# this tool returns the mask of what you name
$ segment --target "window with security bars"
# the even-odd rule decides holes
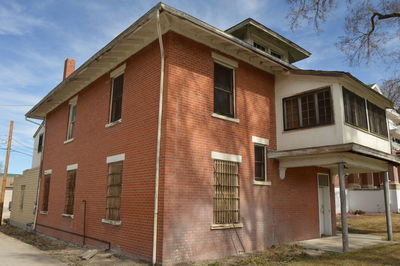
[[[50,183],[51,175],[45,175],[44,182],[44,191],[43,196],[42,211],[48,211],[48,203],[49,199]]]
[[[123,161],[119,162],[111,163],[109,165],[108,179],[106,207],[106,219],[116,221],[120,221],[120,214],[121,194],[122,186],[121,188],[122,181],[122,177]]]
[[[236,162],[225,161],[219,160],[214,160],[214,193],[213,206],[214,210],[213,221],[214,224],[235,224],[240,222],[239,203],[239,178],[238,174],[239,168],[239,164]]]
[[[64,213],[66,214],[73,215],[74,205],[74,196],[75,188],[76,174],[76,170],[71,170],[67,172],[67,180],[66,193],[65,208]]]

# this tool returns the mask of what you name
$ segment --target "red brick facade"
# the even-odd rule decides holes
[[[158,245],[157,260],[166,264],[184,261],[216,258],[234,254],[238,252],[260,250],[272,244],[319,237],[317,173],[328,170],[319,168],[288,169],[285,180],[279,180],[277,161],[268,160],[268,180],[272,182],[271,186],[254,185],[254,160],[252,136],[270,139],[268,149],[276,149],[274,76],[240,61],[235,73],[237,123],[213,117],[213,60],[210,48],[174,33],[164,34],[166,54],[166,73],[161,158],[160,201]],[[38,223],[77,233],[83,233],[83,200],[87,200],[87,235],[111,242],[112,248],[149,260],[152,254],[155,161],[160,69],[160,57],[159,48],[156,41],[126,61],[122,115],[122,123],[105,129],[108,120],[111,82],[108,73],[79,93],[78,100],[75,140],[64,145],[67,130],[68,110],[68,100],[49,114],[46,120],[46,138],[43,169],[52,169],[49,211],[47,215],[38,214]],[[213,168],[212,151],[240,155],[243,159],[239,166],[240,194],[240,214],[243,228],[212,230],[213,196]],[[125,153],[122,187],[121,226],[116,226],[101,223],[105,213],[107,174],[106,156]],[[67,173],[66,165],[78,163],[76,184],[74,218],[62,217],[64,205]],[[39,226],[38,231],[69,240],[82,241],[80,237]],[[331,186],[332,224],[335,225],[333,185]],[[99,245],[92,240],[88,243]]]

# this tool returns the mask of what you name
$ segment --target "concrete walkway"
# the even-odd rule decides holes
[[[0,265],[5,266],[28,266],[65,265],[59,261],[48,256],[38,249],[32,246],[15,239],[4,234],[0,232]]]
[[[296,244],[305,248],[312,249],[335,252],[342,252],[342,238],[340,234],[336,236],[327,237],[294,242]],[[361,248],[379,244],[383,244],[398,243],[398,242],[391,241],[391,242],[383,240],[384,239],[380,236],[361,234],[349,234],[349,250],[359,249]]]

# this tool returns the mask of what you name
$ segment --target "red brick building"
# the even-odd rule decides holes
[[[252,20],[247,20],[225,32],[161,3],[152,9],[76,70],[72,72],[73,60],[66,61],[65,79],[28,113],[28,117],[44,119],[46,127],[36,231],[66,240],[98,246],[110,244],[111,249],[151,261],[167,264],[188,261],[217,258],[239,253],[260,250],[274,244],[319,237],[323,234],[335,234],[334,186],[326,178],[331,171],[330,166],[316,164],[285,168],[282,173],[279,154],[275,153],[275,160],[267,157],[278,149],[277,138],[277,124],[282,122],[277,112],[277,74],[297,69],[291,64],[310,55],[307,51]],[[327,219],[321,230],[318,186],[327,187]],[[249,43],[250,35],[261,39],[256,43]]]

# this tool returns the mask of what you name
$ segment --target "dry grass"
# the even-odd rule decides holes
[[[376,214],[372,215],[349,215],[348,218],[349,232],[352,233],[368,234],[384,236],[385,237],[387,236],[386,229],[386,219],[384,214]],[[393,236],[395,241],[400,241],[400,214],[392,214]],[[340,230],[340,216],[337,220],[338,229]]]

